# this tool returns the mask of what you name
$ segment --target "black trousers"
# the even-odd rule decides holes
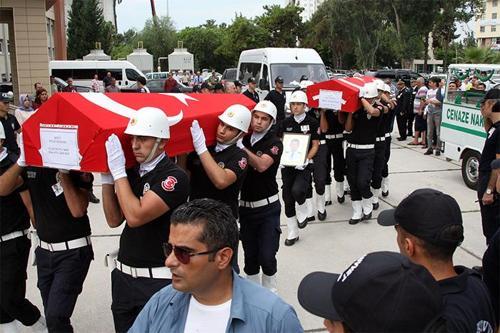
[[[385,152],[384,150],[385,156],[385,162],[384,167],[382,173],[382,177],[384,178],[388,177],[389,174],[388,163],[390,159],[391,151],[391,143],[392,139],[391,136],[385,138]]]
[[[37,262],[38,282],[38,287],[41,293],[45,314],[47,326],[49,332],[73,332],[73,328],[70,321],[78,296],[81,292],[90,264],[94,256],[92,245],[70,250],[52,252],[38,247],[35,252]]]
[[[500,229],[500,199],[498,194],[496,194],[495,200],[492,204],[488,205],[483,205],[482,200],[483,195],[486,191],[488,185],[490,174],[481,174],[481,172],[479,176],[478,189],[478,196],[480,207],[481,217],[482,221],[483,233],[486,238],[487,245],[489,244],[491,239],[496,232],[496,231]]]
[[[370,188],[370,184],[372,177],[375,154],[375,149],[359,149],[347,148],[346,158],[347,166],[347,177],[351,192],[351,201],[358,201],[363,198],[368,199],[372,197],[372,193]]]
[[[343,182],[346,171],[346,165],[343,146],[343,138],[333,139],[326,140],[328,148],[328,155],[327,159],[328,165],[328,171],[332,170],[331,169],[331,159],[333,156],[333,165],[334,177],[335,181],[339,182]],[[328,178],[330,181],[326,184],[331,184],[330,172],[328,172]]]
[[[408,123],[407,115],[406,113],[400,114],[402,113],[398,113],[396,116],[396,118],[399,134],[401,138],[406,139],[407,137],[407,121]]]
[[[407,134],[409,137],[413,137],[413,125],[415,117],[415,113],[411,110],[407,116]]]
[[[259,273],[261,267],[264,274],[270,276],[276,274],[277,270],[277,264],[276,255],[278,251],[281,231],[280,224],[281,203],[277,201],[266,206],[255,208],[240,207],[240,238],[242,242],[244,253],[244,270],[247,275],[254,275]]]
[[[381,187],[383,172],[384,168],[386,165],[386,156],[385,152],[386,148],[386,144],[384,140],[380,142],[376,142],[375,147],[375,153],[371,185],[375,189],[380,189]]]
[[[112,303],[111,307],[113,315],[114,324],[116,332],[127,332],[133,324],[138,315],[150,298],[158,291],[171,283],[171,279],[156,279],[139,277],[135,278],[119,271],[118,269],[114,269],[111,274],[112,290]]]
[[[27,273],[26,273],[31,243],[27,236],[23,236],[0,243],[0,324],[4,324],[17,320],[26,326],[32,326],[40,317],[40,312],[38,308],[25,298]]]
[[[314,163],[313,164],[313,179],[315,187],[316,194],[323,195],[325,192],[325,188],[327,177],[329,176],[330,170],[328,166],[327,158],[329,158],[328,152],[328,148],[326,144],[320,144],[317,154],[313,158]]]
[[[303,170],[298,170],[293,167],[286,167],[281,169],[282,179],[283,184],[282,189],[282,195],[285,206],[285,215],[288,217],[292,217],[296,215],[295,208],[295,201],[300,205],[304,203],[308,194],[312,194],[311,183],[311,171],[308,166]]]

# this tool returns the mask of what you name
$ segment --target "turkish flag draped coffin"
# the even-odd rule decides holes
[[[256,104],[244,95],[228,94],[149,94],[131,93],[127,94],[115,93],[108,94],[92,93],[57,93],[41,106],[39,110],[23,124],[23,138],[27,165],[78,170],[90,172],[108,172],[105,144],[108,137],[114,133],[120,138],[126,157],[128,168],[136,162],[131,150],[130,138],[124,131],[132,114],[143,107],[152,107],[162,109],[170,119],[170,139],[165,147],[169,157],[193,151],[190,127],[193,120],[198,120],[204,131],[207,145],[215,144],[216,140],[216,129],[219,122],[218,117],[227,107],[236,104],[244,105],[251,110]]]
[[[357,77],[349,77],[320,82],[307,87],[307,91],[308,103],[310,107],[317,108],[323,107],[328,108],[321,105],[320,95],[328,93],[336,92],[340,99],[340,106],[339,110],[349,112],[354,112],[361,107],[359,96],[359,89],[368,83],[373,82],[376,78],[369,76],[359,76]]]

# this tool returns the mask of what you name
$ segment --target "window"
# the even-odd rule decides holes
[[[497,13],[492,13],[492,19],[497,19]]]
[[[492,3],[492,7],[497,7],[498,5],[498,1],[497,0],[493,0]]]
[[[96,70],[94,69],[73,69],[73,74],[72,78],[75,80],[91,80],[96,72]]]
[[[0,54],[3,54],[3,47],[4,49],[3,45],[4,47],[3,43],[3,39],[0,39]]]
[[[65,81],[67,78],[72,77],[72,70],[70,69],[53,69],[52,72],[52,76],[57,77]]]
[[[260,76],[261,63],[241,63],[239,77],[238,76],[239,81],[243,83],[243,84],[247,84],[247,80],[251,77],[253,77],[257,80],[259,80]]]
[[[480,27],[480,32],[485,32],[485,27],[483,26]]]
[[[491,27],[491,32],[496,32],[496,27],[497,26],[493,25]]]
[[[111,76],[115,78],[118,81],[122,80],[122,70],[120,69],[98,69],[97,71],[99,80],[103,80],[103,79],[107,74],[108,71],[111,72]]]
[[[126,73],[127,79],[133,81],[137,81],[138,78],[142,76],[139,73],[133,69],[126,69]]]

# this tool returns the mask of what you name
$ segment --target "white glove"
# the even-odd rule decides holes
[[[299,165],[295,167],[295,169],[300,170],[304,170],[308,165],[312,163],[313,162],[309,159],[306,159],[305,163],[303,165]]]
[[[114,184],[114,180],[112,175],[109,173],[101,173],[101,183],[102,185],[107,184],[112,185]]]
[[[194,120],[191,127],[190,128],[193,141],[193,145],[198,155],[200,155],[203,153],[207,151],[206,142],[206,141],[203,130],[199,125],[198,121]]]
[[[20,149],[20,152],[19,157],[17,161],[17,164],[21,167],[25,167],[26,165],[24,147],[23,139],[23,135],[21,132],[18,137],[18,145]]]
[[[107,156],[108,167],[115,181],[121,178],[127,177],[125,166],[126,162],[124,153],[120,142],[118,137],[114,134],[110,135],[105,144]]]
[[[242,149],[246,147],[243,145],[243,138],[239,138],[241,139],[237,140],[236,144],[238,148]]]

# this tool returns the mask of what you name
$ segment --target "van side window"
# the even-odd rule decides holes
[[[111,72],[111,76],[115,78],[118,81],[122,80],[122,70],[120,69],[98,69],[97,71],[99,80],[103,80],[103,79],[107,74],[107,72]]]
[[[269,84],[270,82],[268,75],[268,67],[265,63],[263,66],[262,78],[266,80],[266,84]]]
[[[247,82],[248,78],[253,77],[257,80],[261,79],[260,78],[260,75],[261,63],[241,63],[240,70],[238,77],[238,80],[244,84],[248,83]]]
[[[88,69],[75,68],[73,71],[72,78],[75,80],[86,80],[93,79],[94,74],[96,74],[96,70],[94,69]],[[62,78],[65,79],[66,81],[66,78]]]
[[[53,69],[52,72],[52,76],[57,77],[66,81],[68,77],[73,77],[73,74],[72,69]]]
[[[138,78],[142,76],[139,73],[133,69],[126,69],[126,75],[128,80],[133,81],[137,81]]]

